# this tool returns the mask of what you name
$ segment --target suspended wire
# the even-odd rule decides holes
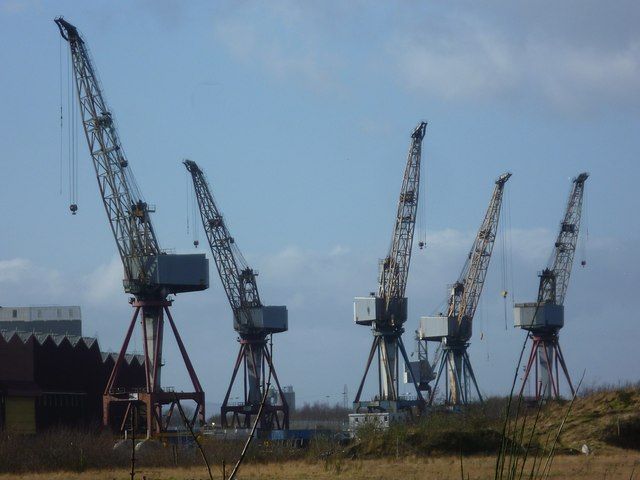
[[[195,189],[191,183],[190,187],[192,192],[191,197],[191,220],[193,239],[193,243],[196,248],[199,244],[199,236],[200,230],[198,221],[199,211],[199,206],[195,194]]]
[[[507,232],[509,260],[510,282],[509,286],[510,288],[511,304],[512,308],[515,304],[515,291],[514,268],[513,254],[512,221],[512,213],[510,192],[510,188],[506,188],[507,198],[507,212],[508,226]]]
[[[583,224],[585,226],[581,229],[580,236],[580,263],[582,267],[585,267],[587,263],[586,253],[589,234],[589,227],[588,204],[588,196],[587,189],[583,189]]]
[[[77,138],[76,132],[77,128],[77,119],[78,113],[76,109],[75,83],[73,77],[73,61],[69,50],[68,55],[67,83],[68,111],[69,119],[67,123],[68,133],[68,170],[69,192],[69,198],[70,210],[74,216],[77,210]]]
[[[427,207],[426,196],[426,188],[425,184],[426,178],[426,169],[425,162],[420,162],[420,180],[418,188],[418,211],[417,215],[418,219],[418,246],[420,250],[424,249],[426,245],[426,238],[427,234],[426,229]]]
[[[506,219],[507,215],[505,209],[503,208],[500,213],[501,220],[499,228],[500,236],[500,246],[501,268],[501,295],[503,299],[504,323],[505,331],[508,327],[507,314],[507,298],[508,292],[507,288],[508,283],[507,274],[507,256],[506,233]]]
[[[63,89],[64,81],[63,58],[62,50],[63,52],[62,38],[60,35],[59,42],[59,79],[60,101],[60,115],[59,119],[60,123],[60,139],[59,172],[59,195],[62,196],[63,190],[63,181],[64,159],[64,136],[63,113]]]
[[[187,209],[186,216],[186,232],[188,236],[190,233],[190,222],[189,224],[190,217],[190,213],[189,215],[190,209],[191,196],[190,181],[190,176],[189,172],[185,170],[185,176],[186,198]]]

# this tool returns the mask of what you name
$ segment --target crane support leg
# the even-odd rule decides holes
[[[203,423],[205,418],[204,403],[204,394],[170,312],[171,301],[163,300],[135,300],[131,302],[135,310],[128,330],[103,395],[103,423],[107,428],[118,424],[121,431],[125,428],[127,416],[134,407],[143,415],[146,426],[146,438],[161,437],[166,431],[176,402],[189,400],[196,404],[195,412],[191,421],[192,425],[198,420]],[[193,385],[193,392],[171,392],[162,390],[160,382],[160,371],[162,359],[163,328],[165,313],[167,317]],[[144,391],[133,390],[130,385],[136,383],[129,379],[121,379],[122,362],[126,360],[126,354],[136,322],[141,317],[141,327],[143,336],[145,384]],[[163,409],[167,405],[169,414],[163,419]]]
[[[534,383],[534,400],[538,401],[544,398],[560,399],[560,379],[558,365],[559,363],[572,395],[575,393],[566,364],[565,360],[560,347],[557,334],[553,334],[539,335],[531,334],[532,342],[529,358],[523,377],[519,395],[522,396],[528,380],[533,379]]]
[[[468,343],[460,344],[448,344],[443,342],[442,351],[440,355],[438,371],[432,391],[429,400],[429,406],[433,403],[438,386],[442,377],[443,371],[446,371],[445,380],[445,404],[453,407],[470,404],[473,400],[472,393],[475,393],[477,399],[481,404],[483,400],[467,351]]]
[[[266,385],[264,362],[268,365],[280,401],[268,399],[265,405],[259,426],[261,430],[289,429],[289,407],[280,384],[264,334],[257,336],[245,336],[240,339],[240,348],[229,385],[221,409],[221,428],[238,427],[250,428],[252,420],[258,413]],[[241,366],[243,367],[243,401],[238,404],[233,404],[229,402],[232,390]],[[228,417],[231,413],[231,425]]]

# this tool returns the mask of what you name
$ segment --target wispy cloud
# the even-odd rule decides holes
[[[294,2],[270,2],[266,4],[258,2],[247,2],[218,16],[214,25],[214,31],[217,39],[222,42],[237,59],[248,64],[256,64],[278,80],[289,79],[302,82],[307,86],[317,91],[336,88],[336,73],[340,65],[337,57],[328,49],[323,47],[323,37],[315,35],[312,10],[308,10]]]
[[[427,96],[460,101],[511,101],[541,103],[555,109],[570,112],[593,112],[613,105],[625,108],[640,108],[640,33],[628,38],[610,29],[608,41],[601,41],[600,37],[586,38],[580,32],[568,28],[560,34],[546,22],[522,21],[514,11],[513,23],[495,20],[502,8],[493,7],[472,13],[449,12],[437,18],[438,26],[433,18],[421,28],[413,28],[402,31],[389,41],[389,52],[402,74],[397,77],[407,88]],[[603,22],[613,20],[603,17]]]

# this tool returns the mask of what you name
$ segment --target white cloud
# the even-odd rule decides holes
[[[217,18],[214,29],[216,38],[223,43],[236,58],[247,64],[256,64],[278,80],[293,78],[316,90],[322,90],[336,86],[335,75],[337,68],[337,58],[319,44],[317,39],[311,33],[313,23],[303,10],[294,8],[294,4],[283,5],[276,2],[266,9],[255,3],[248,3],[232,12]]]
[[[40,298],[56,299],[61,297],[65,291],[62,275],[56,270],[35,265],[29,259],[19,258],[0,261],[0,290],[3,296],[3,303],[8,304],[14,298],[18,298],[18,304],[36,304],[41,302]]]
[[[82,295],[86,302],[91,305],[105,305],[114,301],[122,297],[123,286],[122,282],[123,276],[123,269],[121,261],[118,256],[113,256],[109,263],[100,265],[93,271],[86,275],[82,284]]]
[[[21,13],[34,8],[35,7],[40,7],[41,3],[39,0],[2,0],[0,3],[0,10],[8,14],[16,14]]]
[[[389,41],[390,55],[400,71],[399,81],[410,89],[431,97],[462,101],[474,100],[487,101],[520,99],[520,101],[541,102],[558,110],[583,112],[608,107],[612,102],[617,106],[640,108],[640,36],[620,42],[574,41],[569,30],[562,36],[534,22],[521,23],[518,27],[489,20],[490,15],[477,14],[449,15],[439,19],[445,24],[437,29],[433,25],[401,32]]]

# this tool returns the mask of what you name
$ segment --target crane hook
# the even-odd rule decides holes
[[[78,206],[75,204],[71,204],[70,207],[69,207],[72,214],[72,215],[76,215],[77,209],[78,211]]]

